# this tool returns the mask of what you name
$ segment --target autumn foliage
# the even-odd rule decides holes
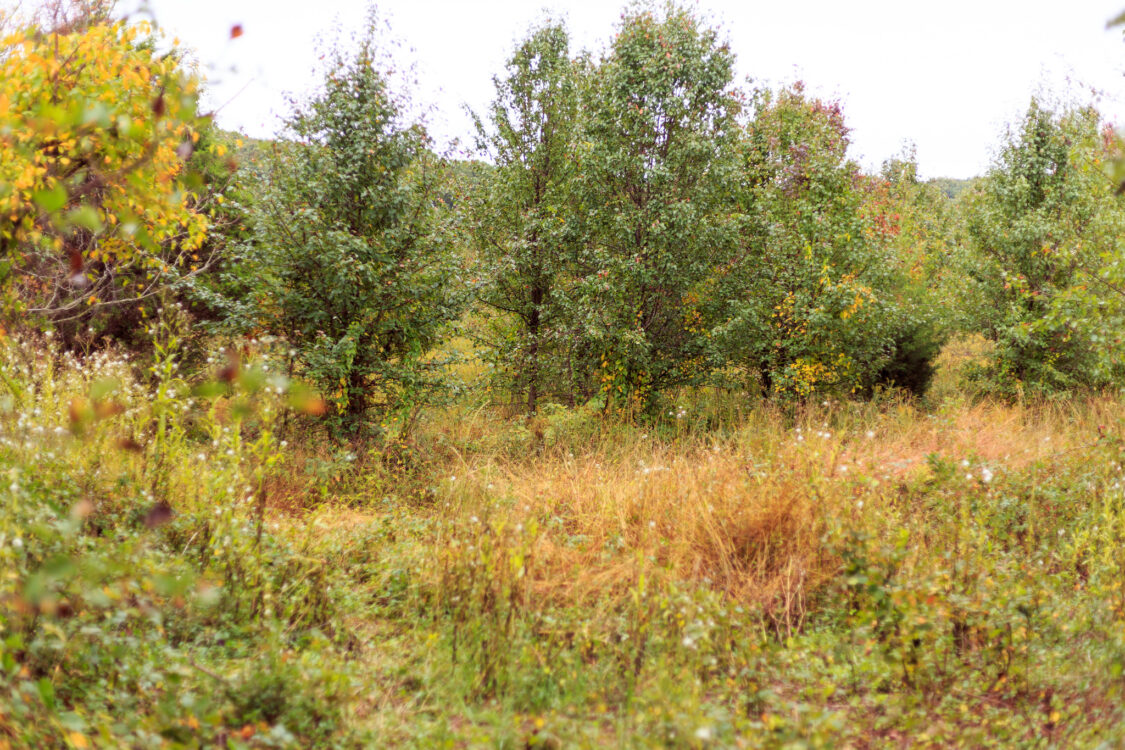
[[[160,52],[161,40],[147,23],[95,23],[50,32],[34,27],[19,28],[0,39],[0,260],[8,306],[63,319],[82,314],[88,308],[147,295],[172,280],[177,265],[202,244],[208,222],[192,205],[192,198],[183,181],[184,165],[198,137],[195,127],[198,80],[181,64],[178,51]]]

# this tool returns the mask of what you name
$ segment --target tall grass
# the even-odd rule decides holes
[[[321,438],[312,419],[287,411],[283,383],[245,359],[240,377],[207,385],[211,372],[230,361],[216,349],[200,374],[183,374],[175,327],[160,330],[155,358],[140,363],[113,352],[63,355],[46,339],[8,339],[0,349],[0,487],[5,499],[0,515],[0,664],[8,682],[0,691],[0,744],[31,746],[470,746],[821,746],[1037,744],[1093,745],[1122,739],[1125,654],[1125,490],[1125,404],[1115,393],[1044,405],[992,403],[958,395],[920,403],[888,393],[866,403],[766,404],[721,391],[677,394],[658,419],[635,425],[590,408],[549,407],[530,420],[482,402],[423,413],[410,431],[381,444],[332,444]]]

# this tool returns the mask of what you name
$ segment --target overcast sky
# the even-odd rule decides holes
[[[921,173],[926,177],[967,177],[984,172],[1007,124],[1017,119],[1034,92],[1088,103],[1100,91],[1099,107],[1110,119],[1125,124],[1125,48],[1120,31],[1106,31],[1106,21],[1125,8],[1125,0],[948,0],[938,3],[891,0],[816,1],[694,0],[690,4],[719,25],[737,55],[740,78],[773,85],[802,80],[818,95],[841,99],[853,136],[852,156],[870,169],[901,151],[905,142],[915,142]],[[316,84],[317,38],[332,37],[336,24],[346,29],[360,25],[368,3],[358,0],[320,0],[309,2],[267,0],[149,0],[158,23],[195,50],[210,80],[209,106],[221,106],[218,124],[259,137],[275,134],[287,92],[306,93]],[[385,0],[377,6],[404,48],[395,55],[417,67],[418,85],[411,97],[434,108],[428,119],[431,132],[442,145],[471,132],[464,105],[480,111],[492,97],[492,80],[518,40],[545,12],[568,21],[576,49],[603,50],[625,5],[614,0],[571,0],[474,2],[469,0]],[[229,28],[240,23],[244,35],[230,40]]]

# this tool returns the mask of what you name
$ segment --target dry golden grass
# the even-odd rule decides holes
[[[476,517],[494,526],[537,525],[540,530],[534,545],[536,594],[563,603],[585,603],[626,593],[642,567],[646,575],[703,582],[737,600],[762,606],[790,624],[801,621],[808,597],[838,569],[821,540],[833,521],[853,522],[878,532],[902,484],[926,478],[929,453],[951,460],[969,459],[997,470],[1014,469],[1079,448],[1098,438],[1098,427],[1124,413],[1120,401],[1100,397],[1080,404],[1029,406],[981,403],[931,415],[903,402],[882,407],[839,405],[809,409],[795,418],[766,407],[752,413],[741,429],[724,437],[688,435],[662,442],[639,431],[608,433],[579,447],[563,443],[519,454],[499,451],[451,452],[434,506],[418,510],[454,522]],[[448,429],[466,439],[489,430],[478,415]]]
[[[808,405],[787,411],[766,405],[741,407],[725,431],[689,428],[690,417],[662,430],[629,427],[594,414],[568,420],[505,418],[492,408],[456,409],[422,425],[409,445],[396,447],[415,463],[406,465],[384,450],[361,455],[321,492],[302,466],[328,460],[324,446],[304,441],[270,491],[277,505],[296,512],[326,496],[334,499],[316,515],[323,528],[356,527],[401,504],[376,502],[389,494],[408,501],[407,515],[439,522],[434,528],[484,529],[523,529],[531,536],[533,591],[545,602],[584,605],[625,596],[639,578],[703,582],[737,601],[763,608],[788,628],[800,624],[810,598],[840,567],[823,540],[830,530],[848,526],[887,536],[900,521],[895,503],[903,488],[929,477],[928,455],[986,466],[995,471],[1015,470],[1085,447],[1098,438],[1100,427],[1122,418],[1125,408],[1119,398],[1107,396],[1052,404],[1010,404],[954,398],[928,412],[915,402],[888,399],[881,403]],[[421,574],[440,575],[434,564],[451,538],[436,530],[417,549]]]

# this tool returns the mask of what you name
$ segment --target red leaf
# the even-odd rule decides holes
[[[144,523],[147,528],[155,528],[170,522],[173,516],[173,511],[170,505],[163,501],[159,501],[152,506],[147,512],[144,518]]]
[[[84,262],[81,250],[71,247],[68,252],[70,277],[83,275],[84,267]]]

